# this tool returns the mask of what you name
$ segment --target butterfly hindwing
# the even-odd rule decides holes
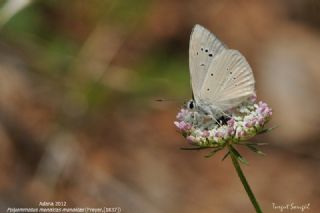
[[[250,96],[255,95],[255,88],[254,86],[255,82],[253,74],[250,66],[243,55],[239,51],[228,49],[226,49],[219,54],[212,62],[209,67],[202,85],[200,92],[200,102],[211,104],[215,108],[219,109],[223,111],[238,105]]]
[[[226,47],[211,33],[203,27],[199,25],[195,25],[191,34],[189,52],[189,66],[191,77],[191,83],[194,95],[195,100],[198,101],[199,99],[200,91],[205,78],[207,74],[208,69],[212,62],[214,58],[216,58]]]

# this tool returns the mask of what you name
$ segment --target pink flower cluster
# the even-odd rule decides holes
[[[184,122],[186,121],[179,121],[181,122],[175,121],[174,123],[177,127],[179,129],[184,132],[187,132],[191,130],[192,129],[192,125],[189,123]]]
[[[229,120],[224,124],[219,124],[213,121],[208,126],[208,116],[200,113],[195,110],[190,110],[183,108],[181,110],[177,115],[177,119],[174,123],[175,125],[182,134],[191,144],[201,146],[209,146],[217,144],[224,145],[227,141],[235,143],[244,140],[246,140],[258,134],[264,130],[264,126],[270,119],[272,115],[272,109],[265,103],[261,101],[255,104],[255,99],[249,99],[251,100],[232,110],[229,115]]]

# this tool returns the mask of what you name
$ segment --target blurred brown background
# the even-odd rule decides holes
[[[267,212],[280,212],[272,208],[273,203],[280,205],[294,203],[298,205],[310,203],[310,209],[304,212],[320,212],[319,162],[320,104],[320,2],[316,0],[218,0],[214,1],[152,0],[88,0],[54,1],[9,0],[0,2],[0,192],[0,211],[5,212],[8,207],[27,207],[38,206],[38,201],[67,201],[69,207],[121,207],[123,212],[161,212],[254,212],[251,205],[229,159],[221,163],[222,152],[210,159],[202,158],[207,152],[186,152],[178,150],[187,143],[175,130],[173,122],[180,105],[190,97],[188,62],[188,45],[191,29],[196,22],[209,29],[231,48],[240,50],[252,65],[256,79],[258,99],[265,100],[275,111],[270,126],[279,124],[279,128],[256,140],[270,143],[262,149],[268,156],[262,157],[245,150],[239,149],[251,164],[242,167],[263,209]],[[158,97],[175,100],[171,102],[154,102]]]

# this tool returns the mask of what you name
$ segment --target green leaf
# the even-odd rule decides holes
[[[262,129],[262,130],[258,132],[258,134],[262,134],[267,133],[279,127],[280,126],[273,126],[275,127],[265,128],[267,129]]]
[[[265,156],[265,153],[264,153],[258,149],[253,145],[249,144],[247,144],[247,147],[254,152],[261,155]]]
[[[211,157],[219,151],[223,149],[223,147],[222,147],[215,149],[205,156],[207,158]]]
[[[242,156],[240,154],[233,146],[230,146],[230,151],[233,152],[231,153],[235,155],[238,160],[242,163],[246,165],[248,165],[248,161]]]
[[[222,159],[223,162],[230,154],[230,151],[228,151],[224,156]]]
[[[242,143],[237,143],[237,145],[247,145],[260,146],[267,145],[270,143],[256,142],[240,142]]]
[[[182,147],[179,149],[184,150],[198,150],[210,148],[211,147]]]

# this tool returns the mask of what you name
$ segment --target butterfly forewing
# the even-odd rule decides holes
[[[205,78],[207,74],[209,66],[210,66],[214,58],[216,58],[222,51],[227,48],[211,33],[203,27],[199,25],[195,25],[191,34],[189,52],[189,66],[191,77],[191,83],[194,95],[195,101],[199,101],[199,94]]]
[[[255,94],[255,90],[254,86],[255,82],[253,74],[250,66],[244,57],[241,53],[235,50],[227,49],[221,52],[212,62],[209,67],[200,90],[200,104],[203,103],[211,104],[213,108],[216,108],[223,111],[238,105],[249,97]]]

